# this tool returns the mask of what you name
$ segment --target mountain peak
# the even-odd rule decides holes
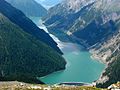
[[[68,9],[69,10],[71,10],[77,12],[78,11],[83,7],[95,1],[96,0],[64,0],[62,3],[62,5]]]

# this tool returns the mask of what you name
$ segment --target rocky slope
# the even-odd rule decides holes
[[[120,73],[119,60],[119,50],[120,44],[119,46],[120,38],[119,40],[120,32],[119,34],[120,28],[120,2],[117,0],[88,0],[87,4],[86,1],[87,0],[82,0],[82,3],[80,0],[76,0],[73,4],[74,0],[66,0],[66,1],[54,7],[49,10],[50,12],[54,11],[53,12],[52,14],[51,12],[45,20],[45,23],[48,27],[49,31],[55,35],[62,40],[65,41],[71,40],[81,44],[85,46],[88,50],[90,50],[93,55],[93,57],[98,59],[102,61],[102,62],[106,64],[106,68],[105,70],[98,81],[97,82],[98,86],[105,87],[109,86],[112,83],[119,81],[120,76],[119,71]],[[55,13],[55,9],[56,7],[56,11]],[[63,38],[64,36],[64,40]]]
[[[81,39],[90,45],[90,46],[100,42],[109,37],[114,33],[115,33],[117,29],[116,28],[115,26],[116,20],[120,18],[120,14],[119,3],[117,0],[112,1],[106,0],[107,1],[103,0],[98,0],[100,1],[96,1],[90,8],[86,13],[82,12],[84,13],[83,16],[80,17],[80,21],[83,23],[80,24],[79,22],[79,20],[77,24],[72,27],[72,29],[70,32],[72,31],[74,36],[75,36],[79,39]],[[76,25],[77,25],[78,26],[79,24],[82,26],[76,28]],[[74,27],[76,30],[73,29]],[[87,37],[84,36],[88,35],[87,36]],[[107,5],[105,4],[108,3]],[[117,6],[119,7],[114,7]]]
[[[15,7],[23,12],[28,16],[32,16],[41,17],[47,15],[47,11],[44,7],[39,4],[34,0],[5,0]]]
[[[119,39],[120,35],[120,20],[117,20],[115,25],[117,28],[117,32],[115,33],[110,38],[105,41],[101,43],[96,46],[96,45],[92,48],[91,49],[91,53],[93,53],[93,57],[96,58],[97,56],[97,59],[101,59],[103,62],[107,64],[107,67],[102,75],[98,81],[97,80],[98,86],[103,86],[105,87],[111,84],[112,83],[117,83],[115,82],[120,81],[120,72],[119,74],[120,70],[120,65],[119,67],[120,61],[120,54],[119,56],[120,52],[120,37]]]
[[[65,61],[63,57],[55,50],[49,45],[49,39],[51,42],[51,44],[56,45],[54,41],[51,39],[49,35],[35,26],[35,24],[26,17],[24,15],[22,12],[16,9],[3,0],[0,0],[0,81],[7,80],[15,80],[33,83],[42,83],[36,78],[39,77],[44,76],[56,71],[65,69],[66,62]],[[38,34],[36,35],[40,35],[39,39],[35,36],[36,30]],[[22,20],[24,23],[21,24]],[[27,25],[23,24],[26,23]],[[29,33],[32,32],[33,34]],[[29,26],[30,24],[30,28]]]
[[[71,0],[63,0],[63,2],[59,4],[54,7],[50,8],[48,12],[48,16],[45,19],[45,23],[47,27],[48,25],[49,31],[49,32],[53,33],[55,35],[60,39],[65,40],[65,41],[71,39],[67,36],[72,33],[69,32],[69,31],[75,22],[77,18],[78,19],[81,13],[81,11],[85,11],[87,8],[88,7],[92,6],[90,5],[93,4],[94,0],[90,0],[91,1],[87,2],[88,0],[75,0],[77,1]],[[73,3],[74,1],[74,5]],[[61,37],[63,38],[60,38]]]
[[[69,1],[72,3],[72,0],[68,0],[68,2],[66,0],[66,3],[64,2],[50,9],[49,11],[54,13],[50,13],[47,19],[44,20],[46,21],[45,23],[48,27],[50,32],[54,34],[60,38],[61,40],[62,35],[68,37],[71,35],[72,36],[74,35],[76,38],[81,40],[81,39],[92,45],[96,43],[96,42],[91,43],[92,41],[96,41],[93,39],[96,38],[98,39],[96,40],[100,41],[104,35],[102,37],[103,32],[102,32],[103,30],[106,31],[105,35],[108,34],[108,35],[111,34],[113,29],[114,29],[114,20],[115,20],[120,17],[119,16],[118,14],[119,10],[116,8],[119,8],[119,3],[117,3],[118,1],[107,1],[103,0],[97,1],[89,0],[89,3],[83,3],[83,5],[79,4],[78,3],[86,2],[86,0],[80,1],[75,0],[78,2],[76,3],[78,4],[71,4],[71,5],[68,9],[67,5]],[[75,5],[76,5],[77,8],[79,5],[79,9],[74,10]],[[111,30],[111,32],[108,31],[106,30],[110,28]],[[94,33],[94,38],[92,35],[89,34]],[[109,4],[105,6],[106,2],[107,3],[109,2]],[[83,34],[87,34],[89,37],[84,37],[87,36]],[[93,31],[89,30],[91,29],[95,30]],[[87,41],[89,38],[91,41]],[[98,30],[96,32],[96,29],[100,29]],[[114,9],[111,7],[115,7],[115,8]],[[95,34],[98,33],[99,33],[99,35]],[[112,27],[113,27],[112,30],[111,28]],[[103,25],[106,24],[108,25]],[[118,6],[116,7],[114,6]],[[66,39],[68,39],[67,37]],[[72,8],[74,9],[71,9]],[[62,34],[59,34],[60,33]]]

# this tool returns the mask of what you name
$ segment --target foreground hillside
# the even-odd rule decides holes
[[[56,85],[50,86],[46,85],[42,85],[38,84],[40,85],[33,84],[29,84],[15,81],[16,82],[0,82],[0,90],[106,90],[108,89],[103,89],[94,87],[82,86],[62,86]]]

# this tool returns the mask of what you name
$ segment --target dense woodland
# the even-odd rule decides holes
[[[37,77],[41,77],[49,74],[56,71],[65,69],[66,62],[59,52],[46,44],[47,43],[47,40],[45,44],[43,39],[43,41],[42,41],[31,34],[26,32],[28,25],[26,26],[22,26],[24,23],[21,25],[20,25],[14,22],[18,20],[12,16],[8,17],[6,16],[11,15],[10,13],[4,12],[3,8],[0,5],[0,11],[2,8],[2,12],[0,12],[0,74],[1,80],[15,80],[28,82],[35,83],[42,83],[37,80]],[[35,24],[32,25],[32,21],[30,21],[27,17],[26,23],[28,23],[30,22],[32,26],[30,27],[35,28],[36,28]],[[44,33],[42,38],[47,38],[44,36],[49,36],[44,32],[42,30],[42,33]],[[17,13],[17,9],[15,9],[15,11],[13,13]],[[3,1],[4,5],[8,3]],[[13,21],[12,22],[10,17],[12,17],[12,19]],[[25,16],[21,17],[24,18],[25,18]],[[9,8],[13,8],[13,9],[15,8],[11,7]],[[29,32],[29,28],[30,28],[29,26],[28,30]],[[54,43],[53,41],[53,45],[55,45]],[[19,10],[18,13],[20,12]],[[20,28],[23,27],[25,28]],[[10,12],[12,13],[12,11]],[[35,27],[32,27],[33,26]],[[37,29],[38,31],[38,28]],[[34,30],[33,31],[34,33]],[[49,40],[48,42],[49,43]],[[52,45],[52,42],[51,43]]]

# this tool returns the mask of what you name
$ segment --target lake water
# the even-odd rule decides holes
[[[52,36],[53,38],[58,44],[58,45],[64,54],[63,56],[67,62],[66,69],[62,71],[56,72],[41,78],[39,79],[42,81],[46,83],[47,84],[52,84],[64,82],[82,82],[89,83],[93,82],[93,81],[98,79],[101,74],[101,73],[105,67],[105,65],[101,63],[96,60],[95,60],[90,57],[91,55],[88,51],[84,50],[82,46],[74,43],[67,43],[59,41],[59,39],[55,37],[56,36],[50,34],[51,38]],[[41,20],[38,19],[40,18],[32,18],[33,21],[41,28],[42,28],[48,33],[47,29],[44,25],[40,24]]]

